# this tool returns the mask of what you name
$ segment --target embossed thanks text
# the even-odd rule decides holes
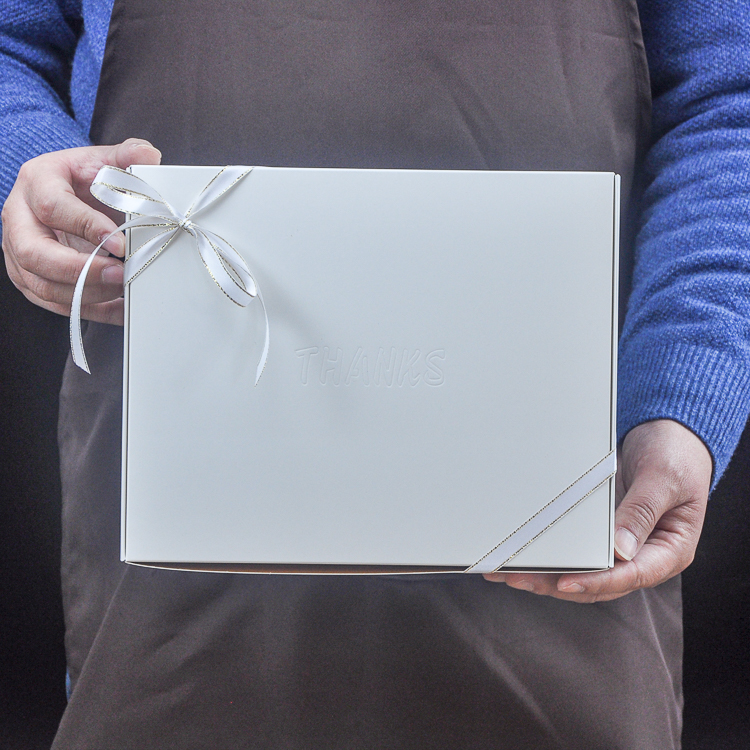
[[[444,349],[422,350],[391,347],[368,350],[362,347],[347,352],[339,347],[322,346],[299,349],[294,353],[301,359],[300,382],[304,385],[312,384],[342,386],[358,385],[381,387],[415,387],[421,384],[434,387],[442,386],[445,381],[443,366],[446,354]]]

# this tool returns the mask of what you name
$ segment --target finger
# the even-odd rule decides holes
[[[554,595],[557,591],[557,581],[560,574],[546,573],[533,573],[525,572],[523,573],[508,573],[504,574],[506,584],[511,587],[520,590],[542,595]]]
[[[546,573],[532,573],[528,572],[520,573],[496,572],[494,573],[482,574],[486,581],[497,583],[504,583],[513,588],[537,594],[550,595],[555,595],[557,591],[556,585],[559,578],[559,574]]]
[[[124,322],[124,299],[121,297],[112,301],[89,305],[83,305],[82,310],[82,318],[86,320],[114,325],[123,326]]]
[[[551,596],[558,599],[578,603],[588,603],[609,598],[615,598],[621,594],[616,594],[611,596],[581,593],[571,593],[558,590],[557,583],[561,578],[560,574],[498,573],[483,574],[485,580],[496,583],[503,582],[519,591],[524,591],[535,594]]]
[[[120,144],[110,147],[110,152],[104,155],[104,163],[126,169],[133,165],[157,165],[161,163],[162,153],[147,140],[131,138]],[[105,213],[119,225],[125,221],[125,215],[101,203],[91,194],[87,187],[84,199],[93,207]]]
[[[710,470],[706,472],[695,471],[687,458],[674,449],[664,460],[643,462],[631,482],[627,492],[615,513],[615,532],[614,539],[615,553],[620,560],[626,561],[633,560],[647,540],[657,543],[666,539],[696,542],[700,533],[708,488],[702,477],[704,472],[710,478]]]
[[[664,531],[670,531],[684,536],[687,532],[696,543],[701,527],[713,469],[713,460],[703,441],[694,433],[678,423],[670,420],[657,420],[636,426],[626,436],[622,446],[621,479],[627,492],[615,513],[615,552],[620,560],[631,560],[658,525]],[[673,528],[666,528],[662,519],[667,519]],[[679,507],[679,513],[667,513],[673,508]]]
[[[17,262],[17,266],[24,272],[23,277],[25,282],[33,292],[42,297],[41,293],[34,289],[34,285],[46,281],[71,285],[75,284],[88,258],[88,254],[83,254],[59,242],[54,232],[43,225],[27,207],[22,204],[15,209],[12,231],[4,239],[4,250]],[[93,262],[87,280],[87,285],[95,286],[99,284],[111,285],[122,285],[122,263],[114,258],[96,256]]]
[[[576,595],[578,601],[599,601],[617,598],[640,588],[647,588],[655,586],[679,572],[682,567],[675,547],[658,539],[650,539],[643,545],[638,554],[632,561],[618,561],[612,569],[595,573],[579,574],[567,574],[560,577],[557,586],[559,593]]]
[[[88,242],[74,235],[55,230],[55,234],[59,242],[63,245],[84,254],[89,255],[94,251],[95,247]]]
[[[585,574],[569,574],[561,577],[557,584],[558,591],[593,596],[597,599],[622,595],[638,588],[655,586],[685,569],[692,561],[700,533],[703,515],[703,503],[694,504],[688,501],[669,511],[659,520],[655,529],[631,561],[617,561],[613,569],[597,573]]]
[[[629,561],[634,558],[655,527],[658,521],[672,506],[677,497],[665,485],[665,478],[657,473],[648,472],[640,475],[626,494],[616,511],[614,541],[615,553],[620,560]]]
[[[62,169],[47,169],[47,161],[42,157],[24,165],[24,182],[27,186],[25,193],[26,200],[36,216],[44,225],[82,238],[94,245],[98,245],[107,235],[112,233],[122,221],[122,216],[94,200],[90,192],[91,184],[102,166],[111,165],[124,169],[133,164],[159,164],[162,154],[147,141],[133,138],[113,146],[99,146],[60,152]],[[115,234],[106,241],[104,247],[108,252],[121,257],[125,254],[125,239],[121,234]]]
[[[35,276],[24,280],[22,290],[29,290],[36,299],[57,305],[61,305],[70,313],[74,290],[73,285],[55,283]],[[86,285],[83,290],[82,299],[83,304],[94,304],[113,300],[123,296],[123,284],[119,284],[110,284]]]
[[[99,245],[106,237],[117,230],[117,225],[110,217],[88,205],[77,197],[69,183],[62,176],[50,176],[49,180],[38,181],[26,191],[27,204],[40,224],[51,229],[60,231],[80,237],[95,246]],[[124,255],[125,245],[124,236],[118,233],[107,239],[104,246],[105,250],[119,256]]]
[[[562,593],[579,595],[596,600],[603,595],[609,598],[623,595],[638,588],[654,586],[679,572],[679,537],[673,538],[669,532],[669,514],[680,501],[680,491],[660,469],[647,466],[637,474],[616,511],[614,540],[615,554],[618,559],[613,569],[595,573],[562,575],[557,583],[557,590]],[[658,523],[664,523],[666,534],[653,534]]]
[[[102,166],[107,165],[125,169],[134,164],[151,164],[155,165],[161,163],[161,152],[149,142],[143,139],[130,138],[119,144],[73,149],[59,153],[64,156],[71,183],[76,193],[80,195],[88,195],[91,184]]]
[[[121,326],[124,324],[124,299],[120,297],[110,301],[82,305],[81,314],[81,319]],[[66,317],[70,316],[70,305],[51,302],[37,297],[27,289],[18,287],[30,302],[49,311]]]
[[[55,312],[69,315],[75,285],[69,284],[59,284],[30,274],[18,266],[12,256],[5,256],[6,266],[9,277],[14,285],[31,301]],[[122,279],[123,269],[119,263],[119,282],[91,285],[85,285],[82,298],[84,304],[94,304],[114,300],[122,296],[123,290]]]
[[[107,156],[111,161],[106,162],[123,169],[135,164],[148,165],[156,165],[160,163],[162,156],[161,152],[152,145],[148,140],[132,138],[108,148],[112,149]]]

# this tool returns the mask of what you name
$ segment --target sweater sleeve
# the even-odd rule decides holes
[[[750,409],[750,8],[744,0],[640,0],[640,10],[652,80],[653,102],[652,144],[645,163],[646,183],[636,250],[633,285],[620,344],[618,432],[621,438],[638,423],[666,417],[686,425],[705,442],[714,459],[714,484],[723,473],[738,442]]]
[[[4,202],[15,180],[18,170],[23,162],[41,153],[88,144],[87,136],[71,115],[69,101],[70,71],[77,41],[82,26],[80,0],[0,0],[0,143],[4,144],[0,152],[0,206]]]

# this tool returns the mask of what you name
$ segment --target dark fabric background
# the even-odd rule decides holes
[[[57,393],[68,345],[67,320],[31,306],[13,287],[2,270],[0,282],[0,750],[39,750],[48,748],[65,705],[63,631],[59,581],[60,495],[56,442]],[[750,746],[750,544],[750,434],[746,434],[732,463],[712,499],[703,538],[695,563],[684,575],[685,637],[685,750],[732,750]]]
[[[32,306],[12,285],[3,268],[0,272],[0,749],[26,750],[32,748],[48,748],[65,704],[62,606],[59,579],[60,530],[60,487],[56,440],[56,415],[62,368],[68,347],[66,319]]]
[[[710,500],[705,527],[693,565],[683,575],[685,638],[685,668],[684,681],[686,705],[685,714],[684,750],[737,750],[750,747],[750,543],[750,429],[746,428],[739,446],[728,469]]]

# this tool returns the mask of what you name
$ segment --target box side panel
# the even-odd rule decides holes
[[[122,561],[127,561],[127,485],[128,407],[129,343],[129,337],[130,327],[129,323],[130,305],[130,299],[129,286],[125,285],[124,290],[124,340],[123,363],[123,397],[121,475],[121,515],[120,538],[120,557]],[[131,231],[126,231],[126,258],[131,252]],[[130,221],[131,215],[127,214],[125,219]]]
[[[619,326],[619,255],[621,224],[621,175],[614,175],[614,193],[613,210],[614,220],[613,243],[613,272],[612,339],[612,395],[611,418],[611,449],[615,450],[617,446],[617,394]],[[615,493],[616,483],[614,477],[610,482],[610,534],[609,567],[614,567],[614,521],[616,500]]]

